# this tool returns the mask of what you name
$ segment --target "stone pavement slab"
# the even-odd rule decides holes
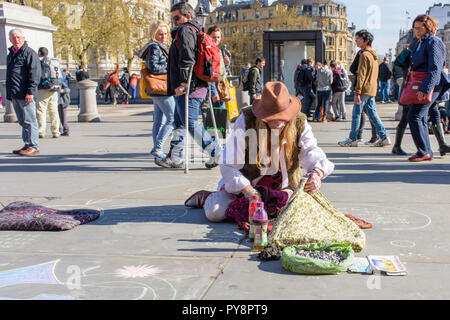
[[[405,277],[374,277],[356,274],[343,274],[335,276],[308,276],[293,274],[283,269],[280,261],[262,263],[250,252],[251,244],[234,223],[209,223],[201,210],[185,208],[183,204],[188,196],[201,189],[214,190],[220,178],[219,168],[208,170],[200,163],[193,163],[187,176],[182,170],[166,170],[155,165],[148,153],[152,146],[152,105],[121,105],[116,107],[99,105],[100,123],[76,123],[77,107],[69,107],[71,136],[41,139],[41,155],[31,158],[15,156],[10,151],[21,146],[20,127],[15,123],[0,123],[0,207],[17,200],[28,201],[59,209],[90,208],[101,210],[102,214],[97,221],[62,232],[0,231],[0,299],[324,299],[449,299],[450,225],[448,210],[450,203],[450,156],[442,157],[436,152],[434,161],[425,163],[409,163],[405,157],[391,155],[391,147],[377,148],[362,144],[357,148],[341,148],[336,142],[347,138],[351,125],[350,121],[335,123],[312,123],[314,133],[323,149],[336,166],[334,173],[324,181],[322,191],[338,209],[373,223],[374,228],[366,231],[367,247],[355,256],[373,254],[399,255],[410,273]],[[392,140],[396,124],[392,117],[397,109],[396,105],[379,105],[379,112]],[[402,145],[407,152],[414,152],[414,145],[408,132]],[[203,156],[198,147],[192,145],[194,157],[198,162]],[[430,136],[433,150],[437,150],[436,138]],[[370,139],[370,127],[365,129],[364,138]]]

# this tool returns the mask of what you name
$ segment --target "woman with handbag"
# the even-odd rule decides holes
[[[167,74],[168,52],[166,46],[169,40],[170,28],[164,21],[159,20],[151,24],[150,29],[151,41],[139,51],[137,53],[146,63],[147,70],[143,70],[142,75],[146,85],[146,89],[148,93],[152,98],[154,106],[154,121],[152,130],[153,142],[153,147],[150,154],[159,159],[164,159],[165,155],[163,151],[163,145],[174,129],[174,124],[175,102],[174,96],[167,96]]]
[[[229,89],[226,82],[226,71],[223,54],[221,50],[220,53],[220,58],[221,56],[219,74],[219,79],[218,83],[210,83],[211,93],[213,105],[214,108],[221,108],[225,109],[225,103],[229,97]],[[222,35],[221,30],[218,26],[213,26],[207,29],[207,33],[214,41],[218,47],[222,39]]]
[[[443,75],[442,71],[446,55],[446,51],[445,46],[441,40],[433,35],[437,29],[437,20],[428,15],[418,15],[413,23],[413,27],[415,35],[419,41],[416,44],[412,49],[411,56],[410,72],[407,77],[407,83],[402,93],[401,103],[409,102],[408,119],[412,136],[417,149],[417,153],[407,159],[412,162],[429,161],[433,160],[433,153],[431,149],[428,131],[427,119],[430,108],[439,96],[441,91],[447,85],[447,80]]]

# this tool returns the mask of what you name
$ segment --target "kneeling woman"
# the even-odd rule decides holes
[[[233,220],[239,223],[248,222],[248,206],[249,200],[255,194],[260,195],[271,218],[275,217],[288,202],[289,197],[301,182],[302,174],[301,167],[307,171],[307,181],[303,190],[309,193],[313,193],[319,190],[322,180],[333,171],[334,166],[319,147],[304,114],[300,113],[301,103],[294,95],[290,95],[285,85],[281,82],[269,82],[265,84],[260,98],[255,100],[251,107],[243,109],[226,144],[220,163],[221,179],[218,186],[219,191],[211,194],[207,197],[204,206],[206,216],[208,220],[215,222],[226,220]]]

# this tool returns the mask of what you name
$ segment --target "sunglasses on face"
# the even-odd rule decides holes
[[[181,20],[182,17],[178,15],[173,17],[172,18],[173,21],[177,21]]]

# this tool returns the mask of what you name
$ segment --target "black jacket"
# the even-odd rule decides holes
[[[201,30],[200,24],[194,20],[192,20],[187,23],[179,26],[175,29],[173,29],[171,33],[173,41],[170,48],[169,53],[167,79],[168,77],[168,95],[173,95],[175,94],[174,90],[182,84],[180,83],[187,83],[190,69],[194,66],[196,59],[197,39],[198,31],[190,25],[193,25]],[[202,87],[208,87],[207,83],[197,78],[193,72],[190,89],[190,93]]]
[[[77,82],[89,79],[89,73],[87,71],[83,71],[80,69],[78,70],[77,70],[75,74],[76,74],[76,78]]]
[[[385,62],[384,62],[379,65],[379,81],[386,82],[392,78],[392,73],[387,63]]]
[[[36,97],[41,75],[41,66],[39,58],[36,52],[28,46],[26,42],[16,54],[13,54],[12,46],[9,49],[9,53],[7,57],[6,88],[6,99],[11,100],[14,98],[23,100],[27,94],[31,94]]]

